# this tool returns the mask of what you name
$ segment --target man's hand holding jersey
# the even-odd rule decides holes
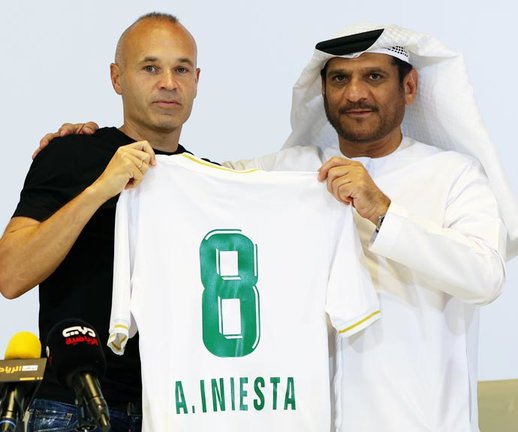
[[[360,162],[340,157],[333,157],[325,162],[319,170],[319,181],[327,181],[327,187],[329,191],[337,200],[351,205],[355,208],[359,215],[377,225],[379,217],[385,215],[390,205],[391,201],[377,186],[365,168]]]

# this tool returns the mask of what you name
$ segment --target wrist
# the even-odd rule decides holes
[[[111,198],[105,194],[102,187],[100,187],[96,182],[86,188],[83,193],[86,201],[94,206],[98,206],[99,207]]]
[[[383,206],[381,206],[378,210],[376,219],[372,222],[374,223],[376,228],[376,232],[379,232],[389,208],[391,203],[390,199],[387,197],[385,202]]]

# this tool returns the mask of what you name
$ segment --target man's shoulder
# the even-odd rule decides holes
[[[65,161],[70,164],[76,163],[87,163],[90,161],[99,159],[103,161],[107,158],[109,159],[121,145],[129,144],[133,141],[117,129],[110,127],[101,128],[91,135],[69,135],[53,139],[35,158],[33,165],[55,166]]]
[[[439,175],[444,184],[452,184],[457,182],[461,179],[482,179],[486,176],[480,162],[472,156],[450,149],[445,149],[415,141],[410,146],[403,149],[393,162],[391,172],[400,175],[405,170],[412,170],[406,171],[405,175],[415,175],[415,178],[437,178]]]
[[[243,169],[256,168],[271,171],[316,171],[322,164],[322,157],[321,150],[315,146],[293,146],[276,152],[250,159],[224,163],[225,166],[229,166],[235,169]]]
[[[120,136],[116,128],[104,128],[92,135],[72,135],[58,138],[54,140],[38,154],[32,163],[24,183],[20,201],[14,215],[29,217],[39,220],[44,220],[94,181],[103,171],[115,152],[117,147],[124,144],[119,140],[124,139],[125,135]],[[125,140],[131,140],[127,136]]]
[[[471,156],[457,151],[450,148],[442,148],[415,140],[406,138],[409,142],[409,145],[404,149],[407,154],[417,158],[433,157],[442,163],[447,163],[455,165],[463,165],[477,163],[477,160]]]
[[[89,135],[83,134],[73,134],[53,139],[40,153],[48,151],[57,152],[69,152],[74,150],[78,147],[89,146],[98,146],[100,145],[112,147],[113,144],[119,145],[131,142],[131,140],[123,134],[116,128],[109,127],[99,128],[94,134]]]

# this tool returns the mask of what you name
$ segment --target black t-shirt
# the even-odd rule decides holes
[[[92,217],[59,267],[44,281],[39,285],[39,323],[40,339],[45,347],[48,333],[54,324],[68,318],[82,319],[90,323],[97,331],[102,343],[107,362],[106,376],[101,381],[102,391],[110,407],[121,407],[141,399],[141,375],[137,336],[129,340],[123,356],[114,355],[106,345],[108,337],[112,287],[114,245],[114,225],[117,196],[106,202]],[[135,142],[116,128],[101,128],[93,135],[73,135],[53,140],[34,160],[27,175],[18,205],[13,216],[22,216],[44,221],[94,182],[102,173],[118,147]],[[37,397],[73,403],[74,399],[73,391],[58,384],[48,367]],[[181,145],[175,153],[187,152]]]

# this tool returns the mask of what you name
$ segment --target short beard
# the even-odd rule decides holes
[[[379,106],[358,102],[360,103],[349,103],[348,105],[340,107],[333,114],[330,109],[326,94],[323,94],[324,105],[326,116],[329,122],[333,126],[339,137],[348,142],[359,143],[367,143],[379,140],[388,135],[394,128],[399,127],[403,119],[404,113],[404,102],[402,102],[401,107],[397,107],[398,114],[389,118],[382,118],[380,123],[377,128],[366,132],[350,130],[343,127],[340,121],[340,115],[345,114],[348,110],[362,108],[370,109],[374,112],[379,112]]]

